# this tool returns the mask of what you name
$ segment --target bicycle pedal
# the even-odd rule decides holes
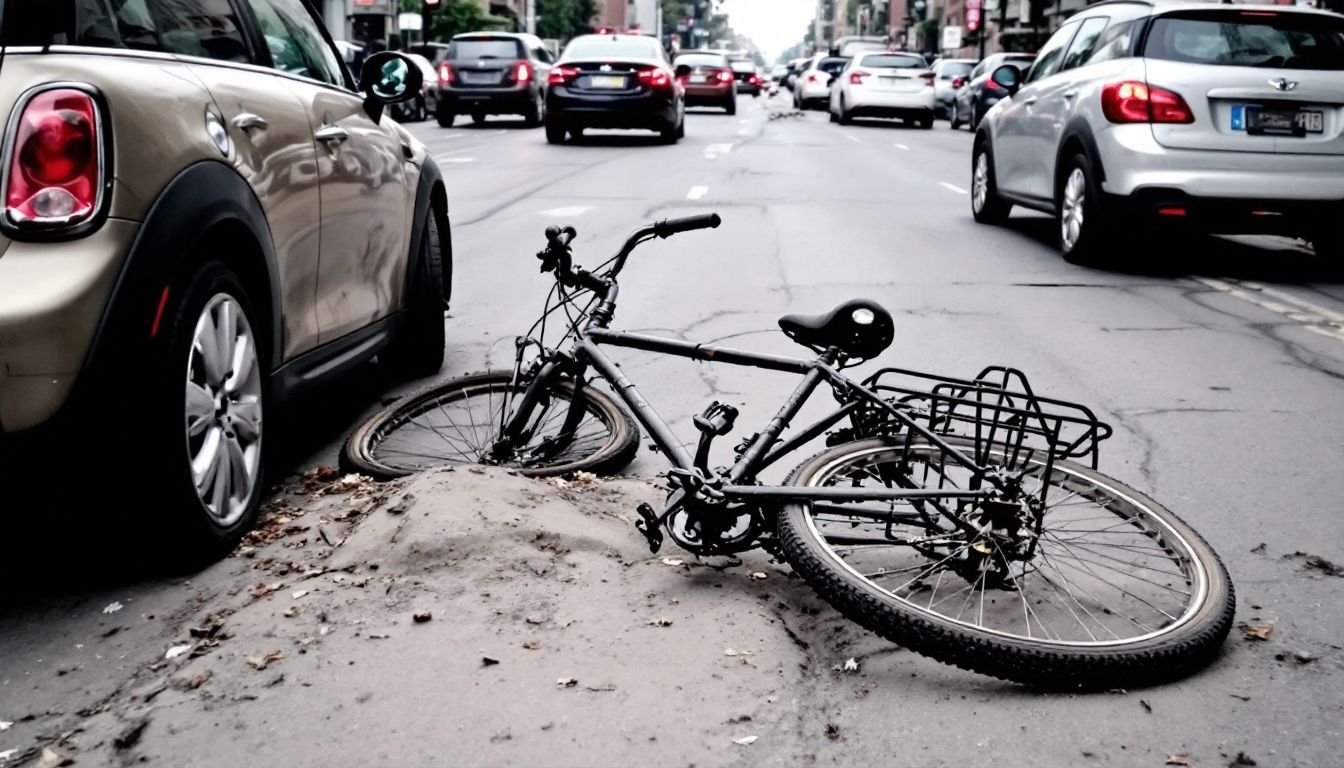
[[[652,553],[656,554],[661,547],[663,536],[658,514],[648,503],[641,503],[636,510],[640,517],[635,523],[636,528],[642,533],[648,542]]]

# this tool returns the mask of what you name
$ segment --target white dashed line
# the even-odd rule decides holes
[[[698,185],[690,188],[686,196],[687,199],[692,200],[697,200],[702,198],[707,194],[709,187],[702,185]]]
[[[847,139],[853,142],[857,143],[861,143],[861,140],[854,136],[849,134],[841,134]]]
[[[940,186],[954,193],[964,195],[969,194],[967,190],[946,182],[939,182]]]
[[[441,157],[438,158],[441,162],[453,164],[465,164],[474,162],[474,158],[466,157]]]
[[[1287,317],[1305,329],[1344,343],[1344,315],[1274,288],[1255,282],[1196,277],[1195,279],[1209,287],[1269,311]]]
[[[567,207],[562,207],[541,211],[540,214],[544,216],[557,217],[568,217],[579,216],[591,210],[592,206],[571,206]]]
[[[910,149],[907,145],[899,143],[895,143],[894,146],[899,149],[908,151]]]

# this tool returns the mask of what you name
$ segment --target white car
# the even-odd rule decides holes
[[[832,78],[842,70],[848,62],[847,58],[817,55],[813,57],[807,66],[797,77],[794,90],[794,107],[803,111],[828,100]]]
[[[917,122],[921,128],[931,128],[934,120],[936,98],[933,74],[920,54],[897,52],[871,52],[857,54],[837,77],[837,84],[830,91],[830,114],[832,122],[847,124],[854,117],[885,117]]]

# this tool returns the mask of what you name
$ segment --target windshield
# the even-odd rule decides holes
[[[525,57],[521,44],[514,38],[476,38],[453,40],[449,47],[448,58],[458,60],[499,58],[506,59],[517,59]]]
[[[755,71],[755,64],[749,61],[732,61],[731,66],[735,72],[750,73]]]
[[[661,49],[657,42],[651,38],[628,36],[602,36],[593,35],[575,38],[563,52],[564,59],[587,58],[629,58],[656,59],[661,57]]]
[[[922,57],[902,55],[871,55],[862,57],[859,64],[866,67],[896,69],[925,69],[925,64]]]
[[[973,68],[974,64],[970,62],[945,62],[940,71],[940,79],[951,79],[955,77],[967,75]]]
[[[1211,65],[1320,70],[1344,70],[1344,19],[1321,15],[1260,10],[1192,12],[1167,14],[1156,19],[1148,36],[1144,55],[1149,58]]]
[[[723,68],[727,67],[727,60],[722,56],[710,54],[687,54],[676,57],[675,64],[678,66],[703,67],[710,67]]]

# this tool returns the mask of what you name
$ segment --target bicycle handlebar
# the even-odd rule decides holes
[[[551,225],[544,231],[548,242],[551,246],[568,246],[571,241],[576,237],[576,231],[572,226],[560,227],[555,225]]]
[[[679,233],[701,229],[716,228],[721,224],[721,217],[716,213],[710,213],[676,219],[669,219],[658,222],[653,225],[653,234],[660,238],[666,238]]]

